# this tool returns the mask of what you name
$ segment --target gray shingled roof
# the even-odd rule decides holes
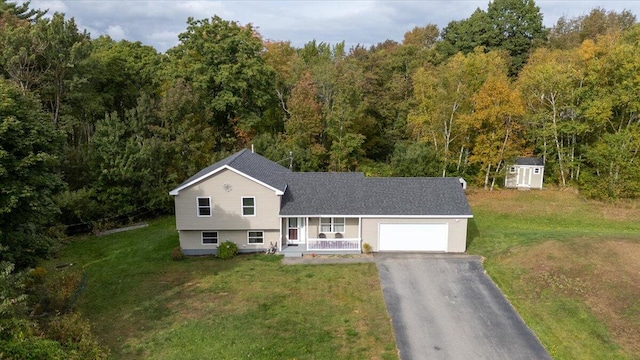
[[[365,215],[468,216],[472,215],[464,192],[457,178],[366,178],[360,173],[289,173],[287,177],[288,186],[282,201],[280,215]]]
[[[223,166],[228,166],[279,190],[285,191],[281,204],[280,215],[339,215],[424,216],[468,216],[472,215],[464,192],[457,178],[368,178],[359,172],[343,173],[306,172],[295,173],[280,165],[248,150],[244,149],[202,170],[185,181],[171,192],[176,192],[195,183],[199,179],[203,179]]]
[[[516,165],[520,165],[539,166],[543,166],[544,162],[542,158],[524,157],[520,157],[516,159]]]
[[[203,169],[185,181],[173,190],[172,192],[183,188],[196,180],[213,172],[226,165],[283,192],[287,186],[283,175],[290,172],[290,170],[272,161],[252,152],[247,149],[243,149],[230,156],[211,165]]]

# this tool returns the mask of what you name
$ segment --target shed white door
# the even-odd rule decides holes
[[[448,247],[448,224],[426,224],[413,223],[409,224],[379,224],[379,251],[429,251],[446,252]]]

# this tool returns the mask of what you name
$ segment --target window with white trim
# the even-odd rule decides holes
[[[211,209],[211,198],[209,197],[197,197],[197,215],[200,217],[210,217],[212,212]]]
[[[264,232],[262,231],[248,231],[248,243],[251,244],[263,244],[264,242]]]
[[[534,174],[539,174],[540,172],[540,168],[534,168]]]
[[[511,174],[516,173],[516,168],[515,166],[511,166],[510,168],[510,172]]]
[[[255,205],[255,197],[242,197],[242,215],[245,216],[255,216],[256,212]]]
[[[345,218],[320,218],[320,232],[325,233],[345,233]]]
[[[218,244],[218,232],[216,231],[204,231],[201,234],[202,245]]]

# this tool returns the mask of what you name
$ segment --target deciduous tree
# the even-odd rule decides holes
[[[62,183],[58,171],[59,159],[63,138],[40,108],[40,104],[29,95],[23,93],[14,85],[0,78],[0,261],[9,261],[15,264],[19,269],[34,265],[37,259],[48,256],[54,240],[46,234],[45,230],[58,211],[52,200],[53,195],[60,190]]]

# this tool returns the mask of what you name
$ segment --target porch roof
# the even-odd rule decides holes
[[[389,216],[472,216],[471,212],[463,190],[457,178],[367,178],[361,173],[290,173],[286,175],[288,186],[282,200],[280,215],[285,216],[307,215],[312,216],[322,215]]]

